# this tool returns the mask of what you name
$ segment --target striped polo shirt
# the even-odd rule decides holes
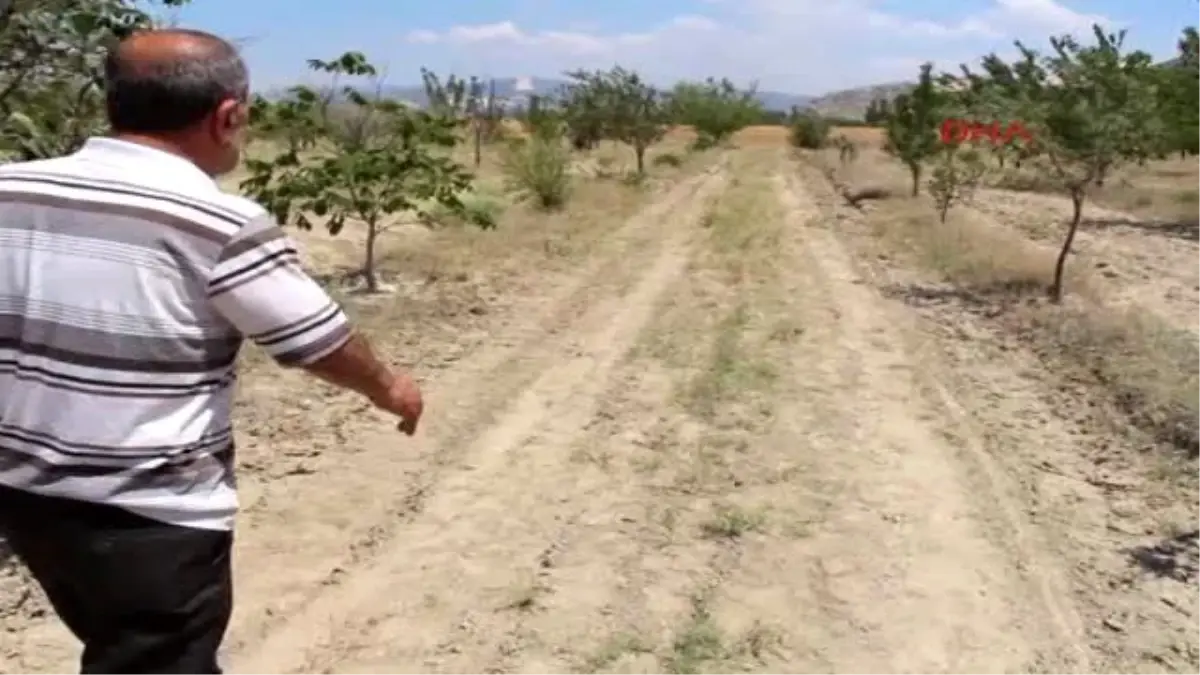
[[[111,505],[170,524],[218,530],[231,528],[236,508],[231,420],[237,355],[244,336],[251,338],[283,365],[307,365],[333,352],[349,339],[351,329],[340,307],[302,269],[293,243],[262,207],[243,197],[222,193],[214,181],[186,159],[146,146],[109,138],[93,138],[76,154],[60,158],[0,166],[0,484],[23,491]]]

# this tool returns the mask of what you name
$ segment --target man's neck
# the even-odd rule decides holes
[[[202,170],[204,170],[190,155],[184,148],[184,144],[174,139],[135,133],[115,133],[111,136],[116,140],[145,146],[177,156],[190,162]]]

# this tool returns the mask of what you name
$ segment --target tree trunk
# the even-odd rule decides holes
[[[912,188],[911,195],[916,198],[920,193],[920,183],[922,168],[919,162],[911,162],[907,164],[912,176]]]
[[[1057,304],[1062,302],[1064,291],[1064,284],[1065,266],[1067,258],[1070,254],[1074,239],[1081,220],[1083,202],[1085,196],[1081,187],[1072,190],[1071,196],[1073,208],[1073,213],[1067,234],[1056,262],[1053,283],[1050,290],[1051,301]]]
[[[483,127],[482,120],[477,118],[474,123],[474,166],[478,169],[481,165],[481,151],[483,132]]]
[[[946,221],[948,215],[948,211],[950,207],[950,203],[948,200],[939,206],[939,214],[940,222],[944,224]]]
[[[645,167],[644,166],[644,162],[646,147],[639,145],[635,146],[637,174],[644,174]]]
[[[367,236],[365,244],[365,256],[363,270],[362,272],[367,293],[375,293],[379,291],[379,281],[376,272],[376,245],[379,232],[377,223],[370,221],[367,225]]]

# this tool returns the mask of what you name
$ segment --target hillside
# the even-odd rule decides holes
[[[844,118],[862,118],[869,103],[873,100],[884,97],[891,98],[910,89],[913,83],[901,82],[889,83],[836,91],[819,96],[810,100],[808,106],[824,116]]]

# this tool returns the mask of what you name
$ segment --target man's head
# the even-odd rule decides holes
[[[249,115],[247,100],[249,94],[248,71],[235,47],[218,37],[198,31],[172,29],[137,33],[125,39],[109,52],[105,66],[107,111],[113,131],[119,136],[135,137],[167,143],[186,155],[204,171],[214,176],[231,171],[239,160]]]

